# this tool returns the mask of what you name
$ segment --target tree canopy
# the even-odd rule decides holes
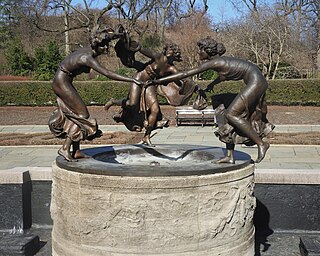
[[[39,79],[50,79],[61,56],[65,55],[78,48],[88,44],[88,32],[95,25],[115,27],[119,23],[123,24],[128,31],[147,47],[160,51],[166,41],[174,42],[180,46],[184,62],[179,64],[179,70],[197,66],[198,62],[196,41],[209,35],[226,45],[227,51],[226,55],[237,56],[248,60],[256,64],[268,79],[307,77],[318,77],[320,65],[320,26],[319,15],[320,5],[318,0],[276,0],[267,2],[262,0],[228,0],[234,8],[234,19],[226,21],[222,19],[212,18],[208,13],[208,9],[215,7],[204,0],[107,0],[104,7],[97,5],[97,1],[51,0],[0,0],[0,52],[6,61],[0,61],[1,74],[32,74]],[[110,54],[102,61],[107,68],[115,69],[124,69],[111,49]]]

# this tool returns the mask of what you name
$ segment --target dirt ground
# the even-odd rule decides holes
[[[46,107],[1,106],[0,109],[0,125],[42,125],[47,123],[49,117],[55,108],[54,106]],[[268,114],[267,116],[270,122],[276,124],[314,124],[320,125],[320,107],[302,106],[268,106]],[[112,118],[112,115],[118,112],[120,108],[118,107],[112,107],[108,112],[104,111],[103,106],[89,106],[88,108],[92,117],[96,118],[99,124],[107,124],[109,125],[116,124]],[[161,109],[165,117],[171,120],[171,125],[175,125],[175,107],[164,105]]]
[[[276,125],[287,124],[303,124],[320,125],[320,107],[303,106],[268,106],[268,118],[270,122]],[[47,124],[48,118],[56,107],[32,107],[4,106],[0,108],[0,125],[43,125]],[[43,133],[41,134],[26,135],[24,134],[2,134],[0,141],[0,145],[48,145],[61,144],[61,140],[55,138],[49,133]],[[315,132],[305,133],[293,133],[281,134],[273,132],[268,139],[272,144],[316,144],[320,145],[320,133]],[[129,132],[106,133],[102,137],[88,143],[101,144],[111,144],[136,143],[140,141],[142,137],[143,133],[133,133]],[[112,107],[108,112],[104,111],[103,106],[89,106],[88,108],[92,117],[96,118],[99,124],[109,124],[107,125],[118,124],[112,119],[112,115],[118,112],[120,108],[116,107]],[[175,125],[175,107],[169,106],[160,106],[165,117],[171,120],[171,125]]]

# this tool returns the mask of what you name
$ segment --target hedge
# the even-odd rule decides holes
[[[269,87],[267,93],[267,102],[271,105],[299,105],[320,106],[320,80],[275,80],[269,81]],[[55,105],[56,97],[53,91],[51,82],[33,81],[0,81],[0,106],[9,105],[41,106],[50,105]],[[76,81],[74,84],[86,105],[104,105],[111,97],[120,99],[126,97],[129,89],[130,84],[116,81]],[[224,82],[216,86],[213,93],[208,94],[209,99],[211,95],[229,92],[234,93],[238,93],[243,86],[243,81],[231,81]],[[199,81],[198,84],[205,88],[210,81]],[[166,103],[165,99],[160,97],[160,103]]]

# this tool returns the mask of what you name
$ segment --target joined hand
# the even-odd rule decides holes
[[[209,86],[211,85],[207,86],[207,88],[203,91],[208,92],[212,92],[213,90],[213,86]]]
[[[138,85],[144,85],[145,83],[145,82],[135,79],[133,79],[134,83]]]

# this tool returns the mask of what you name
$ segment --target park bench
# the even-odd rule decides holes
[[[207,124],[211,122],[214,126],[217,122],[216,121],[215,109],[214,111],[212,108],[207,108],[202,110],[198,110],[194,109],[191,107],[184,107],[182,108],[176,108],[176,124],[177,126],[181,125],[182,122],[197,123],[201,123],[202,127]]]

